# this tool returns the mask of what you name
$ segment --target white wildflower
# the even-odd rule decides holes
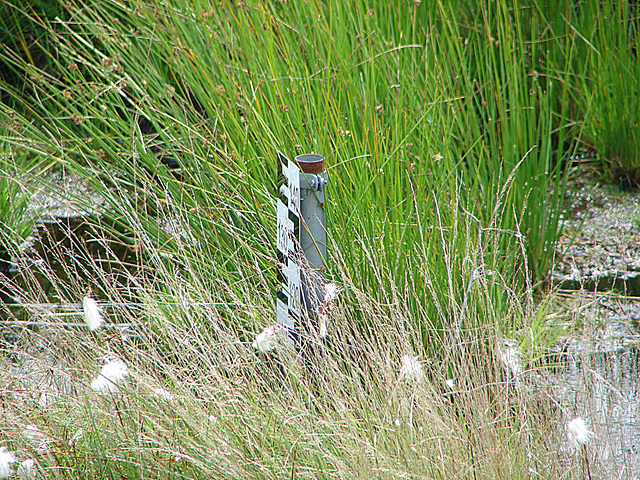
[[[120,387],[126,380],[129,373],[127,365],[121,360],[116,359],[110,361],[103,366],[100,373],[96,379],[92,382],[91,387],[94,391],[101,393],[117,393],[120,391]]]
[[[455,382],[453,378],[450,378],[445,380],[445,386],[449,388],[449,389],[453,389],[455,386]]]
[[[340,292],[340,289],[335,284],[331,283],[328,283],[324,285],[325,294],[324,297],[324,302],[327,303],[336,300]]]
[[[9,478],[13,474],[12,467],[12,463],[16,463],[16,458],[14,454],[6,449],[6,447],[0,447],[0,479],[5,478]]]
[[[583,445],[586,445],[594,434],[587,427],[583,419],[578,417],[568,422],[567,427],[567,436],[569,441],[574,448],[578,448]]]
[[[45,455],[49,453],[49,445],[52,440],[41,430],[37,426],[33,425],[27,425],[23,431],[23,434],[30,444],[36,449],[37,453],[41,455]]]
[[[97,302],[93,298],[86,296],[83,300],[83,304],[84,318],[85,322],[89,327],[91,331],[95,331],[97,329],[103,324],[103,320],[101,312]]]
[[[505,348],[501,352],[501,356],[500,358],[508,373],[509,373],[515,377],[518,377],[522,371],[522,365],[520,357],[520,353],[516,347],[514,342],[510,340],[505,340]]]
[[[162,388],[157,388],[153,390],[153,394],[160,399],[164,400],[168,402],[173,401],[174,397],[172,393],[166,389]]]
[[[266,328],[259,334],[256,337],[252,344],[253,348],[259,351],[264,353],[272,351],[276,348],[277,340],[277,333],[276,335],[277,326],[271,326]]]
[[[17,469],[16,473],[16,477],[21,480],[34,480],[37,478],[36,474],[36,470],[35,461],[32,459],[27,459],[20,463]]]
[[[393,423],[395,427],[399,427],[401,426],[401,422],[399,418],[396,418]]]
[[[418,359],[419,357],[406,354],[402,356],[402,364],[400,370],[400,377],[420,383],[422,380],[423,373],[422,366]]]

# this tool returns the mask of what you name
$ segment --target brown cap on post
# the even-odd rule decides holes
[[[324,159],[322,155],[316,154],[303,154],[295,157],[295,161],[303,172],[307,174],[318,174],[324,172]]]

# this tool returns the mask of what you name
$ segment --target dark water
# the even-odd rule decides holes
[[[41,177],[38,183],[31,188],[27,214],[32,217],[34,226],[29,237],[20,245],[5,251],[4,257],[0,263],[0,338],[12,338],[14,321],[29,321],[34,315],[42,324],[54,316],[65,317],[68,312],[62,312],[68,305],[60,303],[60,288],[71,293],[68,296],[79,303],[92,287],[92,295],[97,298],[101,297],[100,289],[92,275],[93,265],[98,264],[108,278],[124,284],[129,277],[137,272],[137,260],[134,250],[118,237],[119,226],[114,222],[102,217],[100,212],[106,210],[106,200],[91,189],[87,182],[72,174],[57,172]],[[92,226],[99,219],[104,228],[97,230]],[[75,305],[74,310],[82,310]],[[72,297],[76,291],[77,298]]]
[[[568,196],[563,224],[564,233],[556,249],[556,262],[552,276],[555,284],[566,290],[567,312],[570,316],[571,337],[566,342],[562,365],[550,379],[566,422],[576,417],[582,417],[595,434],[588,447],[592,478],[607,479],[640,479],[640,238],[640,193],[620,190],[614,187],[577,180]]]
[[[563,365],[551,379],[566,421],[578,416],[583,418],[595,435],[588,447],[592,478],[611,479],[640,479],[640,334],[637,327],[640,320],[640,301],[627,298],[623,300],[607,299],[586,313],[583,319],[583,327],[576,337],[567,342]]]

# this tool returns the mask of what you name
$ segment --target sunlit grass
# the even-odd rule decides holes
[[[17,77],[30,79],[23,86],[5,85],[10,106],[2,111],[3,179],[20,176],[20,182],[61,187],[45,174],[54,171],[76,176],[104,202],[90,206],[80,191],[62,193],[91,213],[81,223],[58,226],[63,238],[41,232],[44,251],[24,251],[5,238],[15,270],[1,285],[7,300],[30,307],[4,310],[7,319],[37,323],[36,328],[13,328],[2,348],[22,356],[4,379],[17,400],[4,419],[3,440],[24,457],[35,454],[19,435],[24,426],[36,422],[54,438],[51,455],[37,458],[42,470],[72,476],[186,478],[529,478],[532,471],[551,478],[559,476],[555,414],[530,368],[554,336],[546,329],[546,310],[535,306],[534,295],[545,293],[564,189],[563,157],[582,141],[582,123],[592,110],[574,106],[588,77],[575,55],[588,46],[570,1],[551,10],[541,2],[513,7],[505,2],[322,3],[306,2],[209,3],[177,0],[163,4],[103,0],[94,5],[68,3],[64,19],[42,19],[27,9],[18,12],[47,32],[45,61],[35,64],[13,49],[3,49],[2,62]],[[325,155],[330,180],[327,205],[329,255],[327,277],[342,287],[325,342],[310,336],[303,351],[254,352],[253,336],[274,322],[276,149],[291,157],[310,150]],[[89,290],[106,307],[106,325],[95,330],[64,327],[42,304],[80,305]],[[125,361],[131,373],[120,394],[102,395],[89,388],[109,354]],[[525,372],[518,384],[501,361],[504,337],[515,338],[523,354]],[[24,358],[64,383],[64,389],[27,380]],[[419,358],[425,379],[411,383],[401,373],[402,358]],[[153,395],[161,387],[173,397]]]
[[[43,472],[64,471],[66,475],[147,476],[157,478],[203,477],[226,478],[275,478],[293,475],[297,478],[339,478],[414,475],[430,478],[464,477],[500,478],[508,472],[514,478],[526,478],[529,466],[539,471],[555,471],[554,463],[544,456],[532,461],[530,452],[550,450],[554,436],[537,438],[542,418],[528,414],[527,404],[546,400],[523,394],[500,362],[499,329],[505,318],[496,318],[488,303],[490,271],[480,271],[467,291],[466,312],[453,319],[452,335],[440,343],[433,359],[424,347],[419,312],[409,310],[421,293],[404,293],[394,287],[383,302],[357,286],[340,260],[336,260],[343,292],[332,312],[327,341],[306,337],[306,347],[298,353],[280,342],[273,353],[263,354],[250,347],[254,336],[265,324],[273,323],[272,300],[247,290],[230,305],[230,286],[219,284],[217,289],[205,289],[158,265],[152,281],[146,282],[137,272],[115,284],[112,277],[93,265],[95,286],[107,293],[102,301],[105,323],[92,334],[83,321],[80,301],[76,300],[76,317],[47,316],[34,291],[14,286],[13,292],[27,307],[26,317],[48,319],[36,330],[23,329],[11,347],[17,354],[1,379],[14,399],[3,420],[4,439],[22,459],[34,455]],[[67,254],[57,250],[48,262],[35,262],[37,268],[22,268],[27,286],[39,275],[49,278],[59,296],[77,289],[72,280],[62,281],[50,265],[51,260],[63,261]],[[96,378],[109,357],[122,360],[130,373],[115,393],[96,391]],[[51,455],[40,457],[21,432],[35,423],[51,438]],[[513,295],[507,302],[513,324],[530,310]],[[402,369],[404,356],[415,357],[422,367],[409,375]],[[78,256],[66,261],[69,269],[83,268],[89,259]],[[145,288],[137,291],[135,304],[122,295],[136,285]],[[538,382],[532,373],[523,373],[518,381],[533,386]],[[541,353],[527,347],[524,362]],[[78,328],[56,326],[75,319]],[[433,301],[432,292],[426,292],[421,302]],[[470,312],[485,312],[481,319]],[[154,393],[163,388],[170,395]],[[437,338],[430,330],[426,338]]]

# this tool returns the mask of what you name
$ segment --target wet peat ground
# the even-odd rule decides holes
[[[567,421],[576,416],[583,417],[595,434],[588,448],[592,478],[609,479],[640,479],[640,192],[623,192],[613,187],[585,182],[577,185],[569,197],[569,205],[564,223],[564,234],[557,248],[557,260],[553,275],[554,283],[560,287],[559,296],[566,313],[565,317],[573,333],[570,337],[562,339],[563,364],[549,380]],[[582,462],[582,453],[573,453],[567,448],[567,461]]]

